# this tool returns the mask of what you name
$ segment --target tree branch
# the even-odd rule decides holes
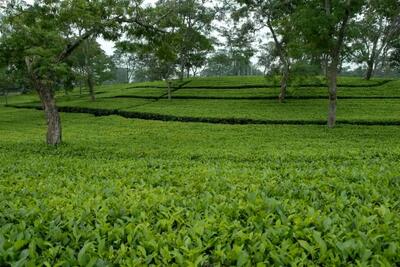
[[[81,45],[85,40],[89,38],[94,34],[96,33],[96,29],[93,29],[88,31],[73,42],[68,44],[65,48],[59,55],[57,59],[57,63],[59,63],[66,59],[67,57],[71,55],[73,51]]]

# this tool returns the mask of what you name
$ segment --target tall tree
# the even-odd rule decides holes
[[[294,13],[292,22],[295,27],[296,37],[296,41],[303,47],[303,51],[313,56],[320,55],[325,58],[326,66],[326,73],[328,84],[329,103],[328,112],[328,127],[334,127],[336,121],[337,99],[337,78],[342,59],[344,45],[350,42],[348,27],[350,23],[356,19],[365,4],[365,0],[348,0],[344,1],[338,0],[312,0],[308,1],[302,0],[298,5]]]
[[[291,16],[296,6],[294,1],[268,0],[234,0],[241,5],[237,11],[237,12],[248,17],[250,16],[253,20],[257,30],[267,28],[269,31],[275,46],[274,51],[278,56],[281,66],[281,72],[282,76],[281,81],[281,87],[278,101],[283,102],[285,99],[290,76],[290,72],[291,58],[289,48],[291,36],[294,32],[292,28]]]
[[[54,91],[54,87],[57,81],[68,72],[68,65],[66,61],[75,50],[87,39],[101,35],[106,39],[115,39],[118,35],[121,23],[128,21],[137,25],[142,24],[138,20],[135,12],[128,12],[127,2],[123,0],[102,0],[98,1],[78,0],[37,0],[31,5],[27,5],[22,2],[8,4],[5,9],[6,16],[1,26],[0,55],[6,59],[7,65],[16,72],[25,73],[31,87],[37,91],[46,115],[48,127],[47,136],[47,143],[51,145],[59,145],[62,140],[62,133],[60,116],[57,109]],[[85,29],[78,35],[78,29]],[[132,3],[133,9],[138,6]]]
[[[391,42],[395,38],[400,34],[400,3],[396,0],[369,0],[363,9],[361,19],[355,22],[353,26],[356,36],[356,40],[352,46],[353,50],[353,55],[357,63],[365,63],[367,67],[365,75],[365,80],[370,80],[373,74],[379,59],[382,58],[382,54],[387,53]]]
[[[186,76],[189,77],[191,69],[195,70],[205,64],[207,54],[213,49],[211,37],[210,39],[211,24],[215,16],[213,9],[207,7],[205,0],[173,0],[177,25],[176,32],[180,36],[180,41],[178,44],[178,56],[180,71],[180,79],[184,78],[186,71]]]
[[[231,63],[232,59],[230,55],[227,51],[218,51],[210,56],[207,60],[206,68],[202,71],[202,75],[207,76],[226,76],[233,75],[233,71]]]
[[[88,38],[82,45],[74,51],[68,61],[72,68],[78,76],[78,80],[83,80],[86,84],[92,101],[96,100],[95,99],[95,93],[94,86],[102,83],[113,78],[113,71],[115,68],[114,64],[110,57],[102,50],[99,43],[93,38]]]
[[[161,0],[156,3],[156,6],[152,8],[153,22],[161,31],[150,34],[132,29],[128,29],[128,41],[119,42],[118,46],[122,51],[130,53],[135,58],[145,64],[137,64],[139,69],[136,74],[152,77],[157,73],[160,78],[168,80],[176,75],[182,79],[186,76],[189,76],[191,71],[194,73],[205,64],[207,54],[213,49],[212,40],[209,36],[211,29],[211,23],[214,17],[212,9],[208,8],[204,5],[204,1],[196,0]],[[143,67],[147,70],[143,73]]]
[[[221,26],[219,31],[224,40],[223,44],[226,48],[227,53],[231,59],[231,75],[252,75],[251,63],[251,59],[255,53],[255,49],[253,45],[254,42],[253,25],[250,21],[238,21],[234,20],[226,24],[230,26]]]
[[[220,49],[222,50],[217,51],[210,56],[209,57],[206,64],[204,68],[201,72],[201,75],[206,76],[234,76],[238,74],[236,73],[241,73],[243,75],[262,75],[262,72],[258,70],[258,68],[251,63],[247,58],[242,58],[237,55],[239,54],[233,54],[229,51]]]
[[[112,57],[113,62],[116,67],[121,69],[125,69],[126,73],[126,79],[128,83],[134,80],[135,78],[135,71],[137,64],[137,59],[134,54],[123,50],[118,47],[117,46]]]
[[[279,56],[276,50],[276,46],[274,42],[270,42],[263,44],[260,48],[260,52],[257,58],[258,60],[257,65],[263,68],[262,69],[263,75],[266,76],[269,74],[274,75],[274,74],[278,74],[281,66],[280,65],[277,61],[279,60]]]
[[[393,50],[390,56],[389,60],[391,67],[395,69],[399,74],[400,72],[400,36],[399,38],[394,41],[393,40],[392,46],[393,44]]]

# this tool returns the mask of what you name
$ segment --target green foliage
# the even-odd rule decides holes
[[[305,39],[306,42],[309,41],[309,43],[304,43],[308,49],[313,50],[318,53],[327,53],[337,45],[337,40],[331,37],[336,37],[340,34],[340,30],[343,25],[345,28],[348,21],[353,20],[360,12],[366,1],[361,0],[349,1],[344,4],[340,1],[336,0],[330,0],[325,2],[317,1],[311,1],[307,3],[303,3],[302,7],[297,9],[294,14],[295,18],[293,21],[300,34],[298,36]],[[300,39],[296,39],[298,42]]]
[[[390,63],[393,68],[395,68],[398,73],[400,73],[400,38],[394,42],[393,47],[394,45],[394,50],[390,58]]]
[[[155,122],[123,119],[118,117],[97,117],[74,114],[63,114],[65,129],[65,144],[56,149],[43,146],[41,138],[44,123],[40,112],[0,108],[0,212],[0,265],[95,266],[132,266],[155,265],[195,266],[346,265],[399,265],[400,234],[398,195],[400,188],[399,171],[400,147],[398,143],[398,127],[363,127],[347,126],[329,130],[321,126],[233,126]]]
[[[245,56],[240,52],[233,53],[232,51],[225,51],[221,50],[214,53],[207,59],[205,68],[202,70],[201,75],[207,77],[234,76],[239,74],[243,76],[244,75],[250,75],[248,76],[259,75],[263,73],[254,65],[250,62],[248,57]]]
[[[114,72],[115,66],[111,59],[101,48],[99,43],[95,40],[89,39],[72,54],[68,61],[72,68],[77,79],[86,82],[85,78],[90,71],[93,76],[94,83],[100,86],[103,82],[112,80],[114,77],[113,70]]]
[[[160,80],[171,79],[178,76],[183,79],[185,73],[195,72],[205,64],[206,56],[213,49],[211,37],[208,37],[211,29],[211,25],[214,15],[212,9],[205,7],[202,2],[197,0],[183,1],[158,1],[156,6],[148,9],[148,15],[150,22],[158,30],[154,31],[145,31],[127,26],[127,40],[120,41],[117,46],[120,51],[128,53],[137,61],[134,67],[134,77],[136,81],[151,80]]]

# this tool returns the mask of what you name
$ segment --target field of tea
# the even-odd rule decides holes
[[[355,78],[340,78],[337,128],[329,129],[324,125],[327,108],[326,90],[318,80],[302,81],[290,89],[287,101],[281,104],[276,101],[278,89],[275,83],[259,77],[196,79],[174,85],[171,102],[166,97],[166,85],[160,82],[98,87],[97,101],[93,102],[76,90],[67,96],[59,92],[58,101],[62,115],[64,143],[55,149],[44,144],[45,118],[35,95],[9,96],[9,106],[0,106],[0,266],[282,266],[395,266],[400,264],[400,81],[376,79],[369,82]]]

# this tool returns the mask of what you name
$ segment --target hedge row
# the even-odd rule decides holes
[[[279,98],[276,96],[259,96],[241,97],[219,96],[174,96],[171,98],[175,99],[190,100],[190,99],[195,100],[276,100]],[[400,99],[400,96],[340,96],[339,99]],[[158,97],[154,96],[127,95],[118,95],[105,98],[128,98],[141,99],[156,100],[164,99],[168,98],[164,95]],[[286,99],[301,100],[324,99],[328,99],[328,96],[320,95],[316,95],[312,96],[286,96]]]
[[[127,118],[162,121],[193,122],[219,124],[242,125],[247,125],[251,124],[258,125],[325,125],[328,123],[324,120],[267,120],[244,118],[223,118],[201,117],[177,116],[142,112],[126,111],[115,109],[99,109],[83,107],[73,107],[63,106],[58,108],[59,112],[74,113],[78,113],[91,114],[95,116],[108,116],[115,115]],[[354,120],[338,120],[337,124],[355,125],[378,126],[396,126],[400,125],[400,121],[376,121]],[[42,110],[42,107],[34,105],[6,105],[9,107]]]
[[[250,85],[245,85],[231,86],[233,85],[225,86],[190,86],[184,87],[184,84],[177,87],[171,87],[174,89],[248,89],[271,88],[280,88],[279,84],[270,85],[260,84],[254,84]],[[393,80],[385,80],[370,84],[365,85],[357,84],[338,84],[338,87],[357,88],[365,88],[378,87],[386,84]],[[144,89],[149,88],[164,89],[168,88],[165,86],[156,86],[147,85],[143,86],[130,86],[125,89]],[[313,87],[318,88],[328,86],[325,84],[302,84],[298,85],[294,85],[290,87],[297,87],[306,88]]]

